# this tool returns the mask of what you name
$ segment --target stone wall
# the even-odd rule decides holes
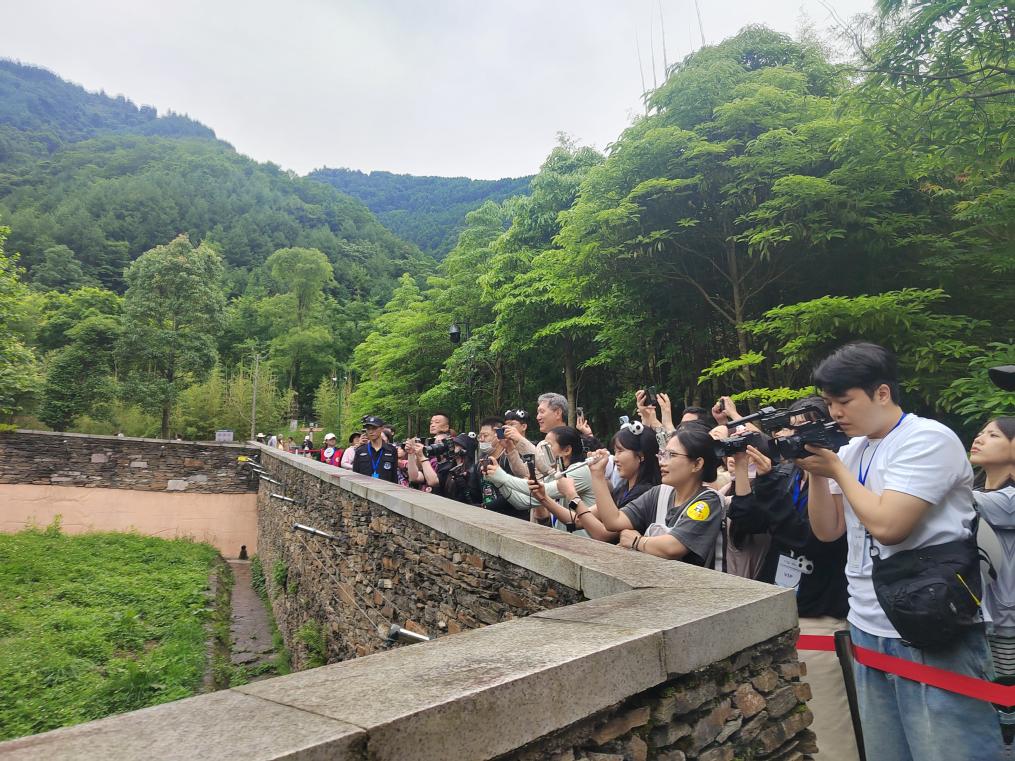
[[[266,448],[260,458],[279,485],[262,481],[258,501],[268,579],[276,594],[276,609],[292,640],[308,641],[306,622],[328,625],[326,658],[343,658],[382,647],[377,631],[392,621],[439,635],[432,641],[392,648],[284,676],[1,744],[4,761],[119,761],[164,758],[389,761],[479,761],[486,759],[580,761],[732,761],[736,759],[800,761],[815,750],[806,701],[810,695],[795,655],[796,602],[791,591],[622,549],[360,476]],[[303,521],[338,538],[333,540],[292,532],[292,522]]]
[[[297,668],[307,663],[308,645],[296,632],[308,625],[323,632],[329,662],[366,655],[384,648],[389,626],[394,623],[432,638],[503,621],[583,600],[581,592],[491,555],[387,509],[334,483],[323,482],[318,475],[265,457],[264,466],[279,485],[262,482],[258,498],[258,550],[275,618]],[[311,526],[338,537],[335,541],[292,530],[294,523]],[[298,501],[293,504],[270,496],[274,492]]]
[[[238,465],[237,456],[255,454],[247,445],[198,442],[179,442],[159,440],[20,430],[0,434],[0,484],[24,484],[81,487],[97,487],[151,491],[221,494],[251,492],[257,488]]]
[[[518,750],[499,757],[501,761],[643,761],[650,758],[659,761],[732,761],[736,759],[753,759],[757,761],[798,761],[817,751],[814,734],[806,729],[814,719],[805,702],[812,696],[808,685],[800,681],[803,671],[795,650],[795,632],[772,639],[693,673],[679,677]]]

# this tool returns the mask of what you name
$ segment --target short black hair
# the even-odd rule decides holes
[[[503,417],[495,416],[490,416],[482,420],[480,424],[480,428],[488,426],[495,428],[503,427],[504,423]]]
[[[430,417],[439,416],[444,417],[450,427],[451,422],[451,418],[449,414],[443,411],[435,411]]]
[[[881,385],[888,385],[893,403],[899,404],[901,399],[898,377],[898,362],[894,353],[878,344],[862,342],[853,342],[840,347],[818,364],[813,371],[812,379],[815,386],[823,392],[837,396],[845,394],[849,389],[860,388],[871,398]]]
[[[702,407],[696,406],[689,406],[684,408],[683,412],[681,414],[681,419],[684,415],[691,414],[695,415],[697,421],[707,426],[711,429],[716,423],[716,422],[711,412]]]
[[[356,432],[351,433],[348,439],[348,442],[351,443],[360,437],[361,433],[360,431],[356,431]]]

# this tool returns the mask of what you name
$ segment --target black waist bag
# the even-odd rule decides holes
[[[946,648],[968,628],[981,623],[979,599],[983,596],[978,551],[975,537],[911,550],[901,551],[883,559],[872,541],[870,553],[873,559],[872,580],[877,598],[888,619],[906,644],[921,649]]]

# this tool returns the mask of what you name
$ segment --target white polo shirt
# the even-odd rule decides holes
[[[881,557],[886,558],[899,551],[940,544],[969,537],[975,513],[972,491],[973,473],[964,447],[954,432],[937,421],[922,418],[909,413],[897,428],[881,440],[856,437],[838,452],[840,459],[855,476],[862,472],[866,477],[865,487],[879,496],[887,490],[910,494],[931,504],[906,540],[894,546],[878,545]],[[900,638],[885,615],[876,597],[871,577],[873,564],[865,531],[849,502],[843,497],[848,549],[846,572],[849,596],[849,623],[874,636]],[[843,493],[834,480],[830,485],[832,493]]]

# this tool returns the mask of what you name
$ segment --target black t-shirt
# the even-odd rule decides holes
[[[363,475],[371,476],[397,484],[397,450],[390,443],[383,443],[379,451],[373,449],[373,445],[368,442],[357,448],[353,461],[353,471]]]
[[[612,489],[612,496],[615,504],[619,509],[640,496],[652,488],[653,484],[639,482],[633,487],[629,488],[627,482],[623,482]]]
[[[807,512],[807,484],[801,480],[802,472],[791,463],[780,463],[769,474],[756,478],[752,494],[743,496],[733,496],[729,511],[732,533],[770,533],[771,544],[758,576],[759,581],[785,586],[797,574],[794,564],[800,569],[797,590],[798,615],[802,617],[830,616],[843,619],[849,611],[845,569],[847,558],[847,541],[845,535],[832,542],[824,542],[815,537],[809,523]]]

